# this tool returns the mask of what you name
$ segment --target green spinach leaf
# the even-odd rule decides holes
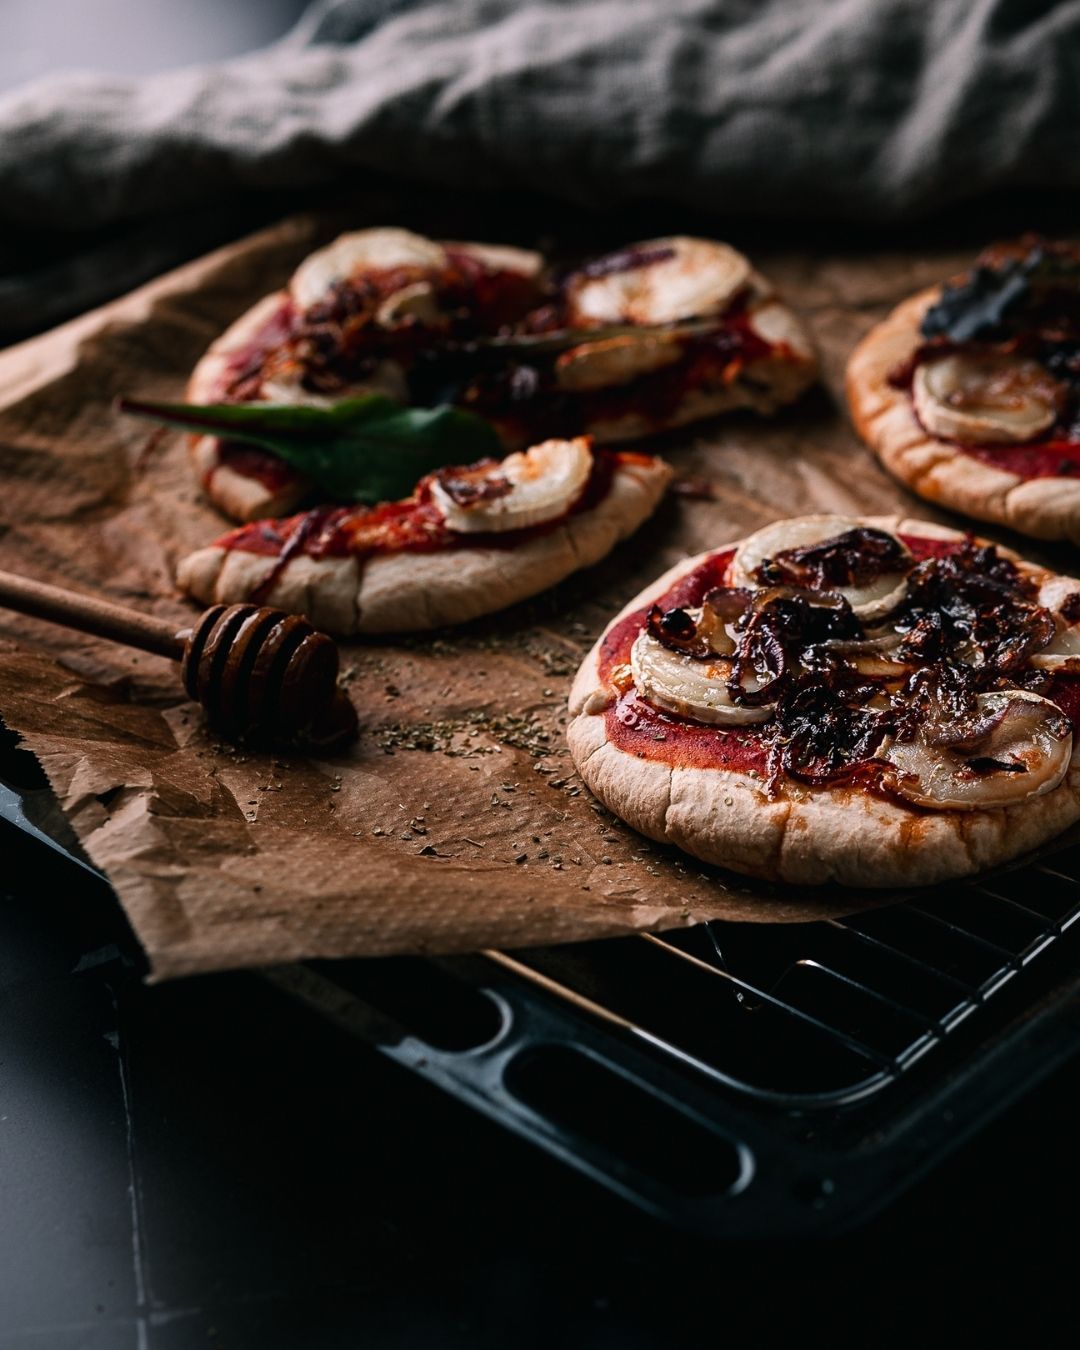
[[[195,405],[119,399],[118,410],[174,426],[256,446],[273,453],[303,474],[326,496],[342,503],[374,503],[409,496],[419,479],[438,468],[503,455],[504,450],[493,426],[473,413],[447,406],[424,409],[403,407],[382,395],[369,394],[341,401],[329,408],[272,404],[229,404]]]

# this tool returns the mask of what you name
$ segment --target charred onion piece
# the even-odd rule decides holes
[[[511,492],[513,487],[508,478],[498,472],[499,460],[485,459],[468,466],[449,467],[438,470],[434,476],[434,480],[454,505],[461,507],[470,507],[480,502],[492,501]]]
[[[873,528],[857,528],[818,543],[785,550],[764,561],[756,570],[756,578],[764,584],[790,585],[812,590],[835,590],[841,587],[862,586],[885,575],[909,570],[913,563],[910,553],[895,536]]]
[[[907,678],[914,671],[915,663],[911,658],[902,656],[900,650],[903,639],[894,630],[885,634],[860,640],[848,639],[830,639],[821,644],[817,654],[825,660],[844,663],[861,676],[889,681]]]
[[[698,621],[686,608],[676,607],[665,611],[657,603],[651,607],[647,620],[647,633],[657,642],[670,650],[692,658],[703,659],[713,655],[712,649],[705,637],[700,634]]]
[[[1052,614],[1037,602],[1035,586],[992,546],[980,545],[969,539],[959,551],[943,559],[929,559],[919,564],[908,577],[908,595],[896,620],[896,629],[905,635],[900,654],[929,664],[956,655],[967,643],[975,643],[983,664],[1000,674],[1011,674],[1053,639],[1056,630]]]
[[[810,593],[786,587],[773,587],[754,594],[749,614],[742,622],[729,689],[734,699],[748,706],[761,706],[775,701],[799,672],[811,649],[831,638],[860,636],[861,628],[843,597],[829,593]]]
[[[650,635],[669,649],[695,658],[704,659],[716,656],[732,656],[735,651],[735,641],[728,630],[738,624],[751,602],[750,591],[721,588],[715,588],[706,595],[700,608],[689,609],[678,607],[666,611],[654,604],[649,612],[647,627]]]
[[[775,523],[756,532],[740,545],[730,567],[734,584],[790,584],[814,594],[830,590],[839,592],[848,602],[856,616],[867,621],[879,619],[895,610],[905,596],[905,577],[914,561],[902,541],[887,532],[864,526],[857,519],[841,516],[808,516]]]
[[[811,675],[800,680],[779,702],[776,713],[780,767],[791,777],[806,783],[819,786],[838,781],[875,757],[892,726],[893,713],[889,706],[870,706],[880,693],[874,684],[854,678],[839,677],[830,684],[824,684]]]
[[[742,618],[753,599],[753,592],[745,588],[716,587],[707,592],[702,605],[712,612],[723,624],[735,624]]]
[[[956,720],[923,728],[908,739],[898,738],[883,752],[892,767],[884,779],[886,787],[916,804],[937,809],[971,810],[1000,807],[1051,791],[1064,779],[1072,755],[1072,730],[1058,705],[1026,690],[1008,689],[976,695],[972,709]]]
[[[733,700],[748,707],[759,707],[774,703],[787,685],[798,667],[794,665],[788,648],[772,616],[758,612],[753,615],[740,638],[731,671],[728,688]]]
[[[905,739],[936,734],[933,729],[956,723],[971,716],[976,708],[976,699],[981,689],[980,681],[986,677],[986,673],[967,665],[944,662],[940,665],[920,668],[911,676],[899,696],[896,723],[898,734]]]

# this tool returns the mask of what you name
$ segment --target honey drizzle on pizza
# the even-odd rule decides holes
[[[636,686],[631,657],[643,634],[662,633],[666,621],[677,630],[672,646],[702,661],[710,657],[694,640],[713,596],[731,596],[735,548],[710,555],[654,602],[625,616],[602,638],[598,675],[614,695],[604,713],[607,739],[617,748],[641,759],[684,768],[728,769],[748,774],[774,795],[786,780],[822,787],[856,787],[918,809],[967,803],[926,801],[903,779],[907,745],[927,738],[926,725],[937,721],[937,740],[954,758],[970,751],[966,770],[973,777],[1028,772],[1018,757],[1006,764],[978,754],[1005,715],[1038,715],[1040,733],[1061,744],[1080,723],[1080,666],[1063,657],[1052,669],[1037,669],[1030,660],[1058,645],[1060,632],[1080,620],[1080,599],[1074,593],[1064,598],[1056,615],[1040,604],[1037,586],[989,544],[865,530],[861,533],[881,551],[890,538],[909,553],[905,595],[892,613],[865,624],[851,621],[851,605],[835,607],[855,639],[830,655],[827,637],[805,645],[789,643],[793,667],[767,696],[774,701],[767,719],[748,726],[714,726],[656,705]],[[906,669],[902,679],[858,672],[851,667],[852,652],[876,630],[894,632]],[[847,546],[849,571],[835,566],[845,547],[794,549],[828,581],[850,581],[858,568],[857,539],[822,541]],[[830,601],[829,592],[788,590],[782,599],[804,609]],[[734,626],[731,645],[747,647],[752,618]],[[881,752],[892,744],[893,760]]]
[[[1012,244],[994,246],[980,255],[970,273],[946,285],[922,318],[919,347],[888,376],[891,386],[910,392],[916,417],[926,432],[975,459],[1023,479],[1080,476],[1080,247],[1029,235]]]

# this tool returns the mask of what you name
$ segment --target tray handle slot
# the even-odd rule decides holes
[[[688,1197],[727,1195],[744,1179],[746,1159],[729,1139],[586,1052],[560,1043],[523,1048],[506,1063],[502,1078],[507,1091],[519,1102],[555,1126],[592,1146],[618,1165],[644,1175],[674,1193]]]

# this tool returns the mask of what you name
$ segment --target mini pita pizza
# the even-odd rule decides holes
[[[384,228],[348,233],[303,261],[285,289],[263,299],[215,342],[196,367],[187,390],[188,401],[325,405],[372,390],[425,407],[451,399],[495,424],[509,450],[547,439],[587,434],[606,444],[629,441],[722,412],[745,408],[768,414],[798,397],[817,376],[817,358],[802,324],[740,253],[720,242],[684,237],[654,239],[590,261],[568,275],[553,277],[538,253],[504,246],[433,241],[401,229]],[[243,521],[292,511],[310,495],[303,476],[264,450],[204,435],[193,442],[194,467],[208,496],[228,516]]]
[[[855,427],[889,470],[923,498],[1039,538],[1080,541],[1080,246],[1028,236],[1013,244],[995,246],[980,256],[969,273],[912,297],[869,333],[852,354],[847,370],[847,392]]]
[[[1080,818],[1080,766],[1073,730],[1080,713],[1080,580],[1055,575],[982,541],[918,520],[808,516],[776,523],[733,545],[685,560],[644,591],[609,626],[581,666],[570,697],[569,747],[584,782],[607,807],[644,834],[730,870],[775,881],[867,887],[923,886],[1005,863],[1051,839]]]
[[[182,560],[177,574],[181,589],[205,603],[254,602],[305,615],[317,627],[334,634],[409,632],[464,622],[523,600],[599,560],[654,512],[672,474],[660,458],[612,449],[595,449],[587,437],[564,441],[551,440],[498,460],[442,469],[423,478],[409,498],[372,507],[323,507],[281,519],[248,523]]]

